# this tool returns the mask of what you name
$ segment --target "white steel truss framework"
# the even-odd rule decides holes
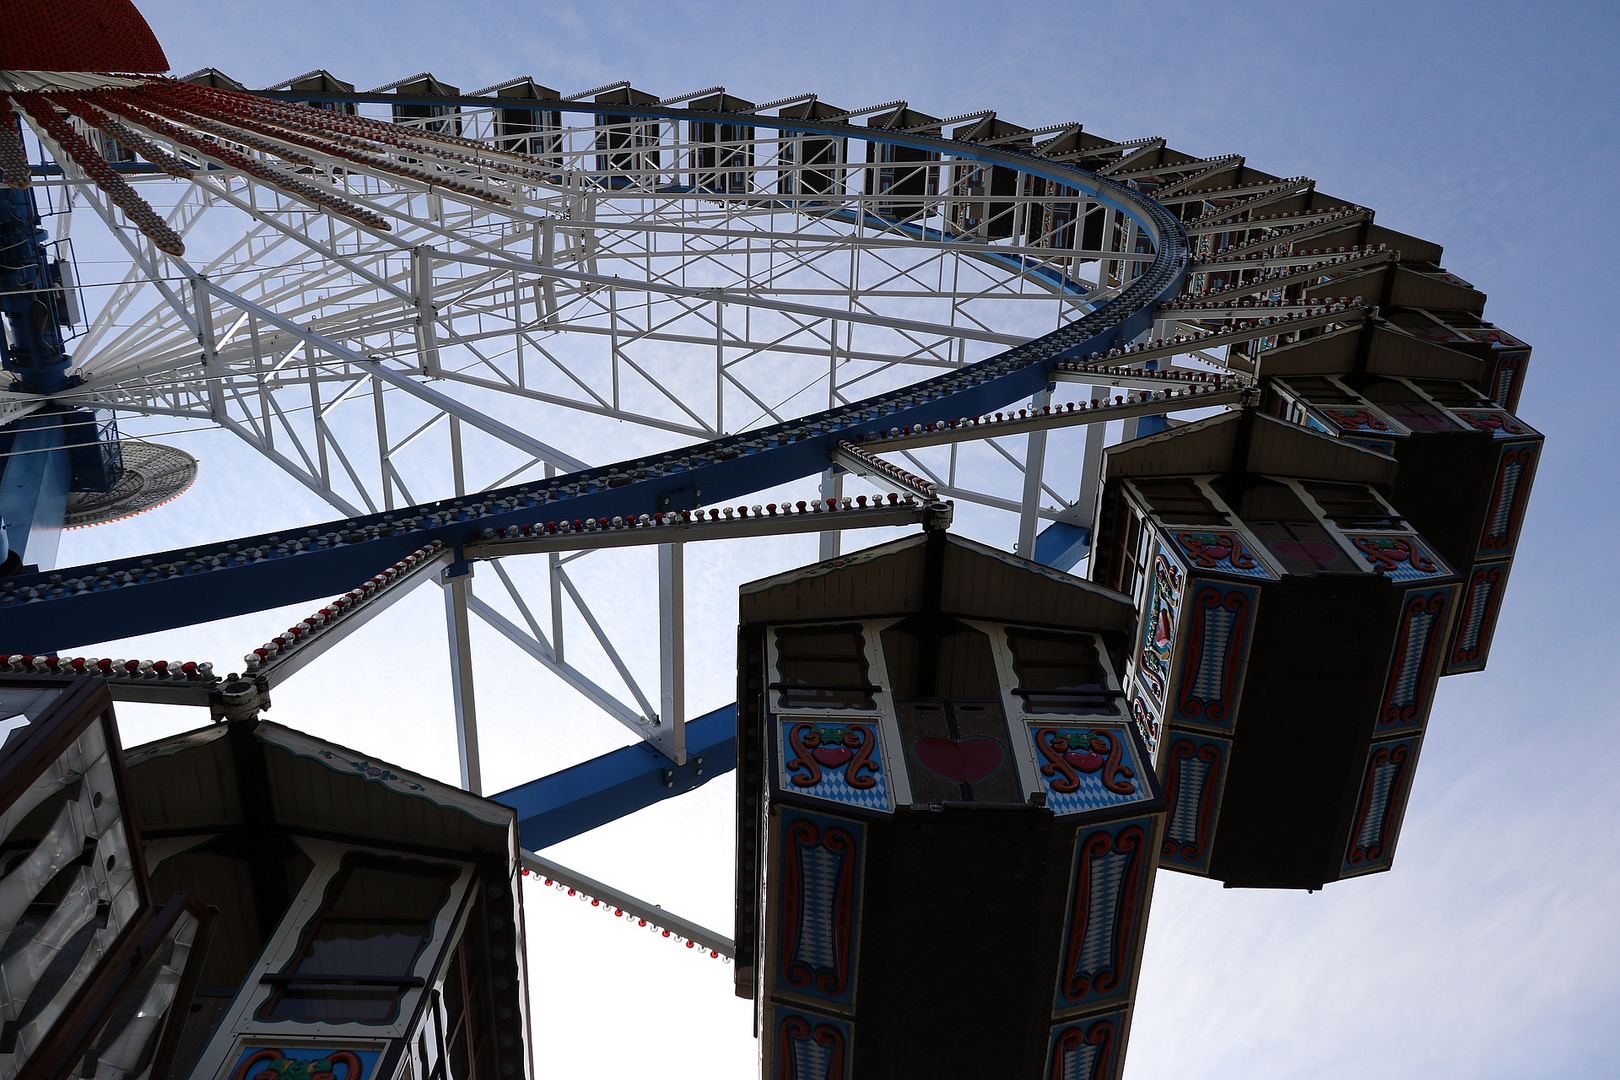
[[[97,218],[123,255],[75,346],[75,404],[116,412],[129,430],[193,425],[227,431],[344,515],[375,514],[567,473],[612,458],[646,455],[858,401],[985,358],[1072,322],[1117,296],[1156,255],[1152,235],[1120,207],[1030,168],[983,160],[983,147],[1008,147],[1127,180],[1155,155],[1154,190],[1202,236],[1252,237],[1248,222],[1203,224],[1205,196],[1178,195],[1242,159],[1163,162],[1163,140],[1083,141],[1077,124],[952,143],[931,137],[993,118],[991,113],[935,122],[919,130],[835,127],[904,106],[896,102],[809,121],[566,100],[526,109],[489,99],[457,101],[401,126],[530,156],[523,168],[422,140],[375,161],[327,153],[274,132],[231,143],[228,130],[199,129],[263,168],[250,172],[152,122],[141,134],[193,170],[185,181],[133,168],[126,177],[189,246],[185,257],[161,253],[44,130],[35,126],[44,185],[63,188],[69,207]],[[834,454],[818,488],[793,487],[788,498],[857,509],[870,494],[901,493],[910,507],[954,499],[1027,556],[1045,522],[1089,527],[1104,444],[1135,435],[1141,417],[1230,405],[1245,389],[1214,349],[1272,344],[1285,334],[1359,319],[1359,304],[1291,312],[1288,330],[1256,322],[1234,304],[1231,313],[1165,312],[1142,338],[1160,342],[1060,374],[1021,411],[933,432],[890,431]],[[608,546],[579,536],[541,548],[493,545],[434,563],[446,600],[464,785],[480,787],[469,622],[482,620],[587,701],[680,763],[684,760],[683,539],[656,541],[657,670],[638,670],[615,630],[600,619],[572,564]],[[1250,263],[1224,263],[1231,289],[1284,271],[1289,254],[1260,240]],[[276,176],[314,185],[389,223],[385,230],[288,193]],[[823,522],[785,515],[755,524],[756,536],[815,528],[827,557],[840,549],[831,511]],[[1264,206],[1310,185],[1299,179],[1235,190],[1228,201]],[[468,559],[490,562],[476,589]],[[1319,220],[1289,225],[1308,236]]]

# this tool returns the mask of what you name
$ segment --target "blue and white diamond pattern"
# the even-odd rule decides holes
[[[1047,791],[1047,805],[1057,815],[1076,814],[1136,803],[1147,799],[1151,794],[1142,778],[1142,763],[1138,761],[1132,744],[1125,732],[1117,729],[1106,729],[1107,735],[1124,745],[1120,763],[1132,769],[1130,781],[1135,790],[1131,793],[1118,793],[1108,790],[1102,783],[1103,770],[1092,773],[1078,773],[1079,787],[1070,793],[1054,790],[1053,783],[1065,778],[1060,770],[1049,777],[1043,774],[1042,779]],[[1031,727],[1031,738],[1036,740],[1038,728]]]
[[[1069,1050],[1060,1050],[1060,1075],[1063,1080],[1094,1080],[1097,1062],[1102,1050],[1102,1045],[1091,1043],[1083,1043]]]
[[[1390,803],[1391,788],[1401,771],[1402,763],[1391,761],[1375,766],[1369,809],[1363,826],[1356,838],[1356,845],[1364,849],[1374,843],[1381,834]]]
[[[1241,613],[1222,607],[1213,607],[1205,613],[1205,631],[1207,636],[1194,674],[1193,693],[1203,702],[1225,704],[1222,699],[1224,693],[1227,658],[1233,632]]]
[[[1400,674],[1386,707],[1404,707],[1415,703],[1420,689],[1419,680],[1424,670],[1424,658],[1435,625],[1442,616],[1441,612],[1426,610],[1413,615],[1409,619],[1405,652],[1401,658]]]
[[[1521,458],[1508,464],[1504,470],[1495,514],[1489,524],[1487,535],[1492,538],[1506,537],[1515,506],[1517,490],[1527,463]]]
[[[874,780],[875,785],[865,788],[854,787],[846,780],[843,767],[822,767],[820,780],[811,787],[799,787],[792,782],[794,775],[807,775],[806,769],[788,770],[786,764],[797,756],[789,738],[789,730],[801,720],[782,721],[779,727],[779,738],[783,768],[781,780],[785,791],[864,809],[888,812],[891,808],[881,741],[876,725],[861,725],[877,743],[869,761],[877,771],[862,770],[861,775]]]
[[[1121,1012],[1109,1015],[1093,1017],[1054,1028],[1051,1036],[1048,1064],[1041,1076],[1050,1080],[1101,1080],[1113,1072],[1112,1065],[1118,1059],[1115,1052],[1119,1029],[1123,1026],[1124,1016]]]
[[[1115,964],[1115,937],[1119,914],[1118,909],[1125,873],[1132,861],[1130,853],[1112,852],[1093,859],[1085,930],[1077,970],[1091,979],[1100,971],[1111,970]]]
[[[818,970],[832,970],[838,965],[832,929],[836,920],[835,897],[839,875],[845,856],[822,847],[805,847],[798,848],[799,869],[802,884],[801,895],[802,908],[797,939],[794,943],[793,957]]]
[[[1211,767],[1211,763],[1191,756],[1178,759],[1173,767],[1178,768],[1176,802],[1167,824],[1167,837],[1179,846],[1195,844],[1198,837],[1198,815],[1204,789]]]

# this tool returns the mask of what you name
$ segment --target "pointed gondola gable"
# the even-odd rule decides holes
[[[1134,624],[1134,612],[1126,597],[1088,581],[1023,559],[954,534],[946,550],[945,577],[941,595],[941,609],[965,618],[1093,628],[1107,632],[1128,633]]]
[[[1242,412],[1231,411],[1108,448],[1104,455],[1103,484],[1123,477],[1172,476],[1225,473],[1232,470],[1351,483],[1384,485],[1393,484],[1399,467],[1392,457],[1261,414],[1252,414],[1253,431],[1247,438],[1247,453],[1242,463],[1232,460],[1238,444]]]
[[[346,832],[362,839],[398,842],[405,837],[422,846],[499,855],[507,852],[515,811],[445,783],[378,761],[371,756],[262,719],[253,729],[254,741],[263,744],[267,773],[280,818],[285,825],[321,833]],[[138,820],[158,832],[236,824],[244,820],[243,798],[227,725],[217,724],[133,748],[126,756],[127,766],[139,779],[131,804]]]
[[[753,113],[756,107],[756,103],[722,91],[714,94],[694,99],[688,104],[691,109],[701,112]]]
[[[428,72],[422,72],[375,89],[372,93],[388,91],[403,97],[453,97],[461,95],[460,88],[443,82]]]
[[[304,92],[322,94],[351,94],[355,92],[355,84],[338,78],[326,69],[315,69],[264,89],[272,91]]]
[[[451,99],[461,96],[461,88],[441,81],[429,72],[422,72],[374,89],[371,93],[391,93],[402,100],[390,106],[394,123],[417,126],[425,131],[459,137],[462,133],[462,122],[459,105],[439,104],[434,99]]]
[[[353,95],[356,89],[354,84],[338,78],[325,69],[317,69],[269,87],[265,90],[312,95],[306,99],[299,99],[304,104],[338,114],[352,116],[358,114],[355,101],[331,100],[330,95]]]
[[[833,610],[852,617],[897,610],[912,610],[922,603],[922,537],[908,537],[745,584],[740,589],[741,622],[745,624],[810,617]]]
[[[1229,465],[1236,439],[1235,413],[1222,413],[1107,448],[1104,452],[1099,494],[1105,492],[1109,482],[1122,476],[1184,475],[1221,472]]]
[[[1114,632],[1129,632],[1135,613],[1125,598],[1092,582],[1028,561],[960,536],[946,536],[945,576],[940,598],[940,609],[958,617],[1102,628]],[[926,536],[902,539],[746,584],[741,591],[741,617],[744,624],[837,614],[838,618],[918,610],[922,604],[926,561]]]
[[[1372,325],[1372,336],[1365,367],[1369,374],[1458,380],[1485,388],[1493,366],[1483,358],[1454,350],[1404,330],[1397,323],[1380,321]],[[1262,357],[1270,374],[1283,375],[1286,371],[1269,369],[1271,357]],[[1339,370],[1353,370],[1347,366]]]
[[[903,131],[923,131],[924,133],[937,135],[939,131],[940,118],[932,116],[903,104],[900,107],[874,116],[869,120],[867,126],[876,129]]]
[[[1247,472],[1349,484],[1388,485],[1395,481],[1400,466],[1388,455],[1261,414],[1257,414],[1245,461],[1238,467]]]
[[[210,88],[237,91],[246,91],[246,85],[215,68],[206,67],[181,77],[178,81]]]
[[[1394,323],[1376,319],[1365,331],[1370,333],[1364,365],[1366,373],[1400,377],[1416,377],[1458,380],[1481,386],[1491,370],[1485,360],[1412,334]],[[1309,375],[1345,375],[1357,369],[1364,326],[1352,325],[1283,345],[1260,354],[1258,360],[1235,365],[1253,373],[1256,362],[1263,378]]]

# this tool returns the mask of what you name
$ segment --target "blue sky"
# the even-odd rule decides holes
[[[1239,151],[1261,170],[1315,176],[1321,189],[1377,209],[1379,222],[1444,244],[1447,267],[1490,295],[1486,316],[1536,347],[1521,414],[1549,438],[1488,673],[1443,681],[1393,872],[1310,895],[1243,893],[1174,874],[1160,875],[1127,1077],[1609,1077],[1620,1054],[1620,807],[1614,575],[1602,569],[1617,529],[1613,352],[1605,327],[1616,312],[1617,8],[1599,4],[858,3],[838,0],[795,6],[678,2],[238,4],[140,0],[178,75],[208,64],[257,87],[321,66],[365,89],[424,69],[467,89],[525,73],[566,93],[622,78],[663,95],[717,84],[754,101],[810,90],[848,108],[901,97],[940,117],[991,107],[1026,127],[1072,120],[1117,139],[1156,135],[1198,156]],[[729,969],[615,928],[552,895],[535,892],[529,910],[538,1064],[545,1075],[629,1076],[661,1058],[666,1077],[745,1077],[753,1071],[748,1009],[729,998]],[[453,779],[438,599],[408,599],[345,659],[319,662],[279,697],[272,717]],[[556,857],[722,928],[729,925],[730,787],[726,781],[563,846]],[[515,687],[487,703],[486,751],[549,744],[556,766],[595,752]],[[223,501],[243,489],[239,458],[204,456],[204,479],[187,501],[134,523],[125,535],[159,548],[175,523],[230,520]],[[102,541],[81,532],[64,541],[63,562],[92,558]],[[723,591],[724,561],[715,555],[692,572]],[[130,731],[174,730],[174,722],[134,710]],[[276,614],[242,624],[243,635],[280,629]],[[697,677],[693,695],[725,693],[723,679]],[[168,638],[212,656],[212,639]],[[491,642],[485,655],[518,666]]]

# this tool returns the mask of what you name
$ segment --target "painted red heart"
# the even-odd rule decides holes
[[[853,755],[849,749],[840,745],[823,745],[813,749],[812,754],[816,761],[825,767],[834,768],[840,767],[847,763]]]
[[[984,779],[999,770],[1005,758],[1004,750],[1000,743],[989,737],[975,736],[959,740],[937,737],[919,739],[912,745],[917,758],[928,769],[945,778],[959,782],[972,784]]]
[[[1341,553],[1335,545],[1326,542],[1313,540],[1300,541],[1284,539],[1271,541],[1268,546],[1277,554],[1292,561],[1322,565],[1327,565],[1337,560]]]
[[[1066,761],[1083,773],[1094,773],[1103,766],[1105,760],[1103,756],[1094,752],[1071,751],[1064,754]]]

